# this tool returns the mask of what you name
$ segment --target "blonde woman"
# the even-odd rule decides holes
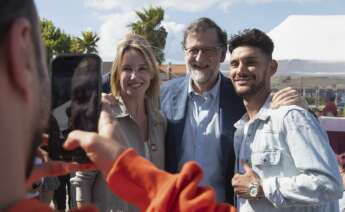
[[[134,34],[129,34],[117,45],[117,54],[112,66],[111,77],[111,93],[103,95],[103,107],[108,107],[110,112],[105,115],[111,116],[113,124],[118,124],[125,142],[124,146],[133,148],[140,154],[151,161],[159,168],[164,169],[164,141],[166,125],[166,121],[159,111],[159,69],[152,49],[149,43],[141,36]],[[87,203],[93,203],[97,205],[101,211],[138,211],[135,207],[130,205],[111,193],[100,173],[95,171],[91,172],[77,172],[75,177],[70,180],[75,189],[75,195],[78,207],[85,205]]]

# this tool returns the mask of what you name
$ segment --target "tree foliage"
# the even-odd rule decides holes
[[[136,15],[138,16],[139,20],[130,24],[129,26],[132,31],[145,37],[149,42],[152,46],[157,59],[160,64],[165,61],[164,54],[164,50],[166,42],[167,32],[163,26],[161,26],[161,23],[164,18],[164,10],[160,7],[151,7],[148,9],[143,9],[143,11],[136,11]]]
[[[42,19],[41,22],[41,31],[43,42],[46,48],[47,58],[49,62],[51,58],[58,53],[66,53],[70,52],[71,43],[72,41],[72,37],[60,29],[55,26],[52,21],[46,19]]]
[[[54,25],[52,21],[45,19],[41,19],[41,32],[44,45],[46,47],[47,57],[48,63],[54,55],[61,53],[97,53],[97,43],[100,38],[96,33],[89,31],[82,32],[82,36],[80,37],[73,36],[66,33],[62,30]]]
[[[73,40],[71,48],[72,52],[92,53],[98,53],[97,48],[97,43],[99,40],[100,39],[98,35],[95,33],[91,31],[84,31],[86,32],[82,32],[82,36],[81,38],[77,37],[74,39]]]

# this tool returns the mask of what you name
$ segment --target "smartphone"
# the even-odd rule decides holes
[[[49,136],[48,149],[49,157],[54,160],[73,161],[84,163],[90,162],[85,153],[81,148],[71,151],[65,150],[62,146],[69,133],[74,130],[79,130],[97,132],[98,121],[100,113],[101,105],[101,61],[100,57],[94,54],[62,54],[53,59],[50,66],[51,70],[52,112],[49,123]]]

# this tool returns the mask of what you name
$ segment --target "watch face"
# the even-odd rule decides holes
[[[252,197],[256,197],[258,194],[258,186],[254,184],[251,184],[249,188],[249,195]]]

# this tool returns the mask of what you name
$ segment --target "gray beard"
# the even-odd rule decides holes
[[[204,84],[209,81],[212,77],[212,74],[210,75],[203,73],[203,72],[191,69],[188,71],[190,72],[190,76],[194,82],[195,82],[199,84]]]

